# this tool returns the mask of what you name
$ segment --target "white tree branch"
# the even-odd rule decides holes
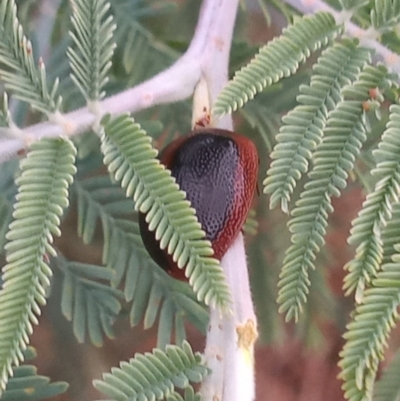
[[[206,362],[212,373],[202,382],[201,391],[203,401],[253,401],[255,397],[254,356],[254,344],[258,336],[256,318],[253,306],[250,288],[243,237],[241,232],[224,256],[221,261],[233,299],[231,316],[222,316],[218,310],[211,310],[205,353]]]

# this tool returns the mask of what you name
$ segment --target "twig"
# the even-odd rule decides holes
[[[362,45],[369,47],[375,50],[377,56],[395,73],[400,74],[400,56],[393,52],[373,38],[371,38],[371,32],[360,28],[360,27],[350,21],[351,13],[339,12],[321,0],[283,0],[288,4],[303,14],[311,14],[322,11],[328,12],[332,14],[338,24],[344,23],[345,31],[348,35],[359,39]]]
[[[150,79],[132,88],[105,99],[100,104],[101,109],[104,113],[119,114],[126,112],[136,112],[156,105],[174,102],[188,98],[192,95],[197,84],[202,76],[208,81],[211,99],[215,99],[227,79],[227,66],[238,0],[204,0],[193,39],[186,53],[169,68]],[[22,129],[18,138],[3,138],[0,149],[0,163],[16,156],[17,152],[27,147],[31,142],[43,137],[73,136],[87,131],[95,121],[95,116],[85,107],[63,115],[55,121],[44,122]],[[229,128],[231,124],[229,118],[225,118],[218,124],[222,128]]]

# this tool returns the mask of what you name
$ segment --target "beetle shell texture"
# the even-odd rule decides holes
[[[188,134],[173,141],[161,152],[160,161],[171,170],[172,175],[182,190],[186,192],[186,196],[195,210],[198,219],[214,251],[214,257],[220,260],[228,249],[242,228],[248,214],[256,187],[259,161],[256,147],[250,139],[237,133],[220,129],[203,128],[194,130]],[[166,250],[161,250],[153,232],[150,232],[144,215],[140,213],[139,220],[141,234],[145,247],[154,261],[175,278],[184,279],[184,271],[178,268]]]

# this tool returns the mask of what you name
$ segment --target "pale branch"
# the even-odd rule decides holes
[[[400,56],[395,53],[377,41],[375,37],[376,33],[372,30],[366,30],[362,29],[358,26],[350,21],[352,14],[345,11],[339,12],[321,0],[285,0],[283,1],[303,14],[313,14],[319,12],[328,12],[332,14],[338,24],[344,23],[346,34],[359,39],[362,45],[374,49],[378,58],[386,64],[389,69],[398,74],[400,74]]]
[[[208,329],[205,352],[205,361],[207,366],[213,372],[203,380],[200,391],[204,401],[212,401],[216,400],[227,401],[253,401],[255,397],[254,366],[254,344],[258,337],[257,322],[253,306],[245,253],[243,235],[240,233],[221,260],[221,265],[225,273],[230,290],[233,298],[231,315],[223,315],[217,310],[210,309],[210,321]]]
[[[100,113],[120,114],[127,112],[136,112],[156,105],[169,103],[190,98],[200,78],[204,78],[208,84],[211,104],[227,81],[229,54],[237,8],[238,0],[222,0],[217,2],[213,0],[203,0],[199,18],[192,41],[186,53],[169,68],[150,79],[132,88],[107,98],[100,102]],[[98,117],[93,114],[88,107],[84,107],[57,117],[53,120],[39,123],[18,131],[18,135],[14,135],[13,129],[0,129],[0,136],[4,136],[0,149],[0,163],[12,158],[20,151],[28,147],[31,142],[43,137],[71,136],[80,134],[90,129]],[[217,123],[222,128],[231,128],[230,119],[226,117]]]

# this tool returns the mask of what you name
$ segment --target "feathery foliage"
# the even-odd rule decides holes
[[[376,376],[379,361],[383,359],[383,353],[386,346],[390,330],[394,327],[399,315],[397,310],[400,304],[400,258],[397,254],[393,259],[393,263],[389,263],[383,266],[381,271],[377,273],[376,277],[372,282],[372,286],[365,290],[362,304],[357,305],[352,321],[347,326],[347,331],[344,336],[346,343],[340,355],[341,359],[339,364],[341,368],[340,378],[344,381],[343,388],[346,398],[350,401],[355,401],[371,399],[374,381]]]
[[[361,302],[364,290],[379,269],[383,258],[383,252],[382,229],[392,215],[392,204],[399,202],[400,180],[400,106],[393,104],[390,108],[389,121],[378,148],[374,153],[376,163],[376,168],[372,170],[372,174],[381,177],[376,184],[373,192],[368,195],[358,216],[354,221],[349,239],[349,243],[359,243],[355,258],[344,267],[349,270],[344,286],[348,293],[355,291],[357,302]]]
[[[34,59],[31,42],[24,36],[23,29],[17,17],[17,8],[14,0],[3,0],[0,5],[0,68],[1,78],[7,89],[11,91],[16,97],[30,104],[33,108],[45,113],[51,114],[56,112],[60,108],[61,98],[57,94],[58,80],[52,85],[50,92],[47,84],[45,67],[43,62],[40,58],[37,67]]]
[[[189,343],[184,342],[181,347],[171,345],[167,347],[165,352],[155,348],[152,353],[138,354],[127,362],[121,362],[120,368],[113,368],[110,373],[103,374],[103,380],[94,380],[94,386],[111,400],[119,401],[130,400],[134,401],[139,400],[148,401],[146,400],[162,399],[169,396],[173,393],[175,387],[184,388],[188,386],[190,381],[198,384],[209,372],[201,363],[202,359],[200,353],[193,353]],[[189,391],[188,397],[192,391]]]
[[[312,16],[296,19],[294,24],[284,29],[282,35],[276,38],[260,49],[258,53],[249,64],[236,73],[234,77],[221,92],[214,107],[213,114],[219,114],[231,113],[241,107],[267,86],[295,73],[299,67],[300,63],[304,62],[311,53],[327,43],[341,32],[341,28],[336,26],[334,18],[328,13],[319,13]]]
[[[62,312],[66,318],[72,322],[74,334],[79,342],[83,343],[87,336],[94,345],[99,346],[103,345],[103,333],[109,338],[114,338],[112,326],[121,309],[119,300],[123,296],[118,290],[111,288],[109,284],[112,278],[112,270],[99,266],[63,260],[59,260],[58,264],[64,276],[63,281],[61,304]]]
[[[78,215],[78,234],[83,240],[85,244],[92,243],[98,223],[101,222],[104,237],[103,258],[103,263],[117,272],[120,264],[124,265],[128,263],[129,256],[126,252],[132,252],[132,248],[130,242],[136,242],[130,237],[124,238],[123,230],[128,233],[133,230],[128,228],[128,222],[125,220],[132,217],[134,205],[132,201],[126,198],[122,189],[114,183],[113,183],[108,175],[103,175],[75,181],[72,189],[77,201]],[[114,280],[118,286],[120,280],[117,275]],[[113,245],[119,244],[118,251]],[[131,226],[135,223],[131,222]]]
[[[175,331],[175,342],[179,344],[186,338],[184,322],[184,318],[188,319],[199,329],[204,332],[208,321],[208,315],[203,306],[197,302],[192,290],[185,284],[178,282],[170,277],[151,261],[149,261],[139,268],[134,265],[129,267],[126,273],[125,285],[124,286],[126,298],[132,299],[132,304],[130,314],[130,322],[133,327],[143,320],[144,328],[147,329],[152,327],[155,323],[158,315],[157,347],[163,348],[171,342],[171,335]]]
[[[374,29],[382,32],[390,30],[396,26],[400,21],[400,0],[375,0],[371,3],[373,4],[372,9],[370,13],[371,20],[371,24]]]
[[[400,351],[398,350],[390,363],[383,372],[381,377],[375,384],[373,392],[374,395],[373,398],[374,401],[397,401],[400,396],[400,383],[399,379],[400,365]]]
[[[313,74],[309,85],[300,86],[300,95],[296,96],[299,104],[282,119],[283,123],[276,138],[277,143],[271,156],[274,160],[267,173],[269,177],[264,180],[264,192],[271,194],[270,201],[271,208],[280,203],[282,210],[287,213],[289,203],[297,182],[309,168],[309,163],[315,150],[321,141],[329,112],[335,108],[338,102],[342,100],[341,89],[346,85],[355,80],[360,70],[370,60],[370,50],[356,46],[355,42],[349,41],[335,44],[324,51],[313,68]]]
[[[292,217],[288,224],[290,230],[292,234],[292,244],[287,250],[278,284],[280,289],[278,299],[280,306],[280,311],[286,314],[286,319],[293,319],[297,320],[307,298],[309,284],[308,269],[314,268],[314,261],[317,253],[324,242],[324,237],[326,233],[328,214],[333,211],[331,196],[340,196],[340,190],[346,188],[348,173],[353,167],[362,145],[366,139],[365,112],[365,103],[370,97],[370,90],[382,85],[387,73],[386,69],[382,67],[373,67],[368,65],[362,71],[354,83],[343,88],[342,93],[343,99],[329,115],[323,135],[322,141],[315,152],[313,169],[309,174],[309,179],[292,213]]]
[[[199,329],[203,330],[207,321],[207,313],[195,300],[192,292],[187,286],[172,279],[159,268],[149,257],[143,246],[137,222],[133,220],[134,205],[131,199],[127,199],[123,190],[111,181],[109,176],[97,176],[74,182],[73,189],[77,200],[78,210],[78,232],[86,244],[91,243],[97,226],[100,221],[103,234],[103,261],[113,272],[111,279],[112,287],[118,287],[123,284],[125,300],[132,303],[130,318],[132,326],[137,325],[143,320],[146,329],[151,327],[155,324],[158,312],[160,312],[158,335],[158,346],[162,347],[170,342],[171,333],[175,325],[176,342],[181,343],[185,337],[183,319],[184,315],[195,324]]]
[[[0,398],[1,401],[35,401],[47,399],[63,393],[67,390],[68,384],[64,382],[56,382],[50,383],[50,379],[46,376],[38,375],[35,367],[31,365],[24,365],[13,367],[13,373],[7,384],[7,386]],[[32,347],[28,347],[24,352],[24,359],[27,360],[32,359],[36,357],[36,352]]]
[[[113,41],[113,32],[117,26],[113,23],[113,17],[107,13],[111,5],[105,0],[84,0],[77,1],[71,0],[73,12],[71,20],[74,31],[70,32],[75,48],[69,47],[67,53],[71,65],[73,81],[80,90],[87,101],[97,101],[104,97],[105,93],[103,89],[108,80],[108,72],[112,65],[111,60],[114,51],[115,45]]]
[[[22,351],[26,346],[33,329],[32,325],[38,322],[37,317],[40,313],[40,306],[46,303],[45,292],[49,285],[52,273],[47,261],[49,255],[55,256],[55,251],[52,245],[53,235],[60,235],[59,223],[63,210],[68,204],[68,188],[71,183],[76,169],[74,165],[76,150],[71,142],[59,139],[45,139],[33,144],[27,156],[21,163],[21,175],[17,180],[18,190],[17,201],[13,215],[14,219],[7,234],[6,257],[7,264],[3,269],[2,279],[4,283],[0,293],[0,328],[2,340],[0,344],[0,388],[4,390],[8,377],[11,373],[11,364],[18,364],[23,358]]]
[[[167,68],[177,57],[178,53],[172,50],[171,48],[156,40],[154,36],[138,19],[151,15],[152,16],[161,14],[166,12],[170,9],[172,4],[168,2],[164,2],[149,6],[146,2],[137,0],[116,0],[111,3],[112,11],[114,15],[117,26],[115,33],[115,40],[123,42],[124,46],[117,48],[116,55],[122,62],[126,74],[128,75],[130,84],[134,84],[138,83],[145,78],[149,78],[164,68]]]
[[[116,180],[121,182],[121,187],[126,189],[127,196],[133,197],[136,210],[146,214],[146,220],[149,225],[149,229],[156,232],[156,238],[160,240],[160,249],[167,249],[180,268],[185,267],[185,273],[199,300],[211,305],[224,309],[229,308],[229,291],[221,268],[216,260],[211,257],[213,253],[209,242],[204,239],[204,234],[192,208],[170,174],[160,163],[156,158],[157,152],[151,145],[151,139],[129,116],[121,116],[114,119],[104,119],[104,131],[102,135],[102,148],[105,163]]]

